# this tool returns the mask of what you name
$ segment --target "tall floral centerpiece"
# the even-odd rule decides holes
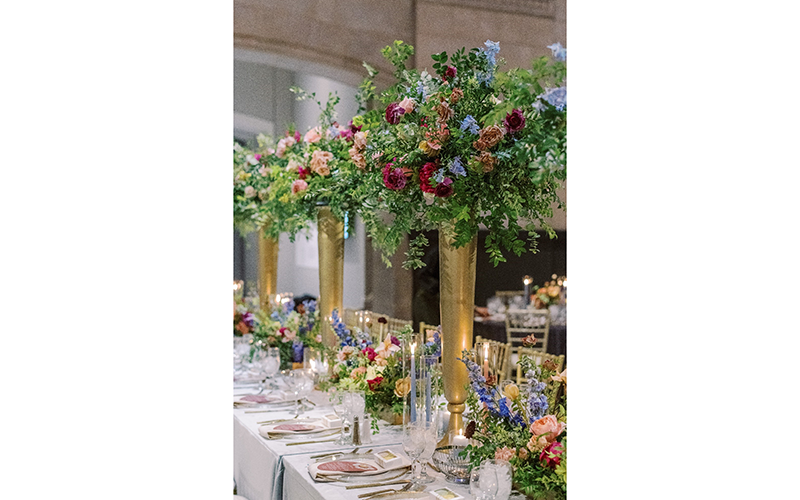
[[[294,216],[297,211],[294,201],[289,194],[291,190],[282,175],[287,163],[284,159],[287,151],[298,147],[297,132],[288,130],[285,137],[275,143],[273,139],[262,134],[257,137],[258,148],[255,152],[234,142],[234,225],[240,234],[245,235],[253,231],[258,231],[259,252],[259,295],[261,308],[266,308],[267,298],[271,295],[277,293],[277,275],[278,241],[281,233],[289,233],[292,240],[298,231],[308,226],[305,221]]]
[[[473,442],[466,448],[472,463],[476,468],[485,458],[510,462],[513,469],[513,483],[518,490],[535,499],[562,500],[566,498],[567,436],[566,431],[566,370],[558,374],[554,363],[548,360],[538,367],[530,357],[522,356],[520,362],[525,372],[527,383],[520,386],[512,383],[499,388],[495,382],[486,380],[477,364],[465,353],[462,359],[468,371],[471,390],[467,400],[469,411],[465,436]]]
[[[347,126],[339,125],[335,108],[339,101],[339,97],[330,93],[325,104],[316,100],[316,95],[292,86],[299,100],[314,100],[322,110],[317,124],[298,138],[299,148],[286,151],[287,165],[281,174],[284,186],[289,185],[295,218],[306,223],[317,222],[318,233],[320,286],[320,311],[323,318],[322,336],[326,345],[332,347],[337,343],[330,327],[330,320],[334,309],[342,310],[344,258],[344,229],[347,224],[352,231],[352,216],[356,206],[353,199],[354,185],[360,181],[358,170],[350,152],[363,149],[367,134],[351,122]]]
[[[451,414],[450,431],[463,430],[462,413],[465,407],[467,372],[457,358],[463,350],[471,347],[477,235],[479,226],[487,227],[486,251],[494,265],[504,261],[503,248],[519,255],[525,250],[536,251],[537,225],[554,237],[555,233],[545,220],[553,215],[552,205],[563,206],[555,191],[566,177],[566,70],[564,49],[553,48],[555,61],[545,57],[534,61],[532,69],[498,73],[500,45],[488,40],[482,48],[433,55],[433,74],[404,67],[414,48],[398,40],[382,52],[394,66],[397,83],[379,96],[385,109],[368,113],[362,121],[370,132],[363,153],[365,182],[357,186],[362,218],[374,244],[387,255],[395,252],[404,236],[413,231],[439,229],[440,286],[445,392]],[[428,239],[421,233],[411,240],[405,267],[420,267]],[[368,94],[373,88],[366,84],[361,90]],[[527,232],[527,242],[519,236],[524,228]]]

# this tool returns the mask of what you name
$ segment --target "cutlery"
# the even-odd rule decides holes
[[[369,488],[386,486],[410,483],[410,479],[404,479],[400,480],[397,480],[385,482],[375,483],[368,483],[364,484],[350,485],[346,486],[346,490],[354,489]]]
[[[338,452],[334,452],[323,454],[311,456],[308,458],[314,459],[331,456],[334,455],[343,454],[345,453],[340,451]],[[356,454],[359,449],[358,447],[349,453],[352,454]]]
[[[373,495],[368,498],[373,499],[386,496],[404,492],[421,492],[427,487],[423,484],[415,484],[411,483],[409,488],[405,489],[391,490],[385,490],[385,492]]]
[[[392,489],[380,490],[376,492],[362,494],[357,496],[359,498],[370,498],[386,494],[393,493],[397,493],[404,492],[409,490],[416,485],[410,482],[406,484],[401,488],[397,489]]]
[[[436,466],[430,462],[428,462],[427,465],[433,470],[439,473],[442,473],[442,471]]]
[[[286,443],[286,446],[292,446],[308,444],[324,443],[336,441],[339,438],[333,438],[335,439],[324,440],[314,441],[292,442]]]
[[[269,433],[269,439],[279,439],[292,436],[297,436],[297,434],[285,433]],[[308,436],[306,435],[315,434],[315,438],[327,437],[340,434],[338,432],[332,433],[324,433],[324,430],[322,433],[313,433],[303,434],[303,436]]]
[[[291,419],[280,419],[265,421],[257,422],[257,424],[269,424],[286,422],[290,422],[293,420],[298,418],[298,416],[296,416]]]

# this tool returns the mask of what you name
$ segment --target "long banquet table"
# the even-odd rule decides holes
[[[347,490],[345,484],[331,483],[317,483],[310,477],[307,467],[311,461],[310,456],[336,450],[351,450],[354,445],[338,446],[331,442],[292,446],[286,446],[293,441],[265,439],[257,432],[261,421],[293,417],[292,409],[256,413],[252,411],[264,411],[266,407],[248,408],[234,408],[234,478],[237,494],[251,500],[276,500],[345,499],[359,500],[357,495],[389,488],[381,487]],[[362,449],[371,449],[378,451],[388,449],[403,455],[401,427],[381,423],[380,434],[372,435],[372,443],[362,445]],[[437,480],[427,486],[426,492],[445,486],[468,499],[474,498],[469,492],[469,487],[446,482],[443,475],[428,468],[428,473]],[[303,417],[316,417],[333,412],[325,393],[315,390],[308,399],[316,404],[313,410],[306,411]],[[248,392],[246,388],[234,388],[235,395]],[[309,437],[309,439],[329,439],[325,437],[318,438]]]

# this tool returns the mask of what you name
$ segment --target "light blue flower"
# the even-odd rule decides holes
[[[494,67],[496,64],[496,56],[500,50],[498,42],[493,42],[487,39],[485,43],[485,48],[480,49],[486,57],[490,67]]]
[[[542,112],[546,109],[546,107],[542,102],[542,101],[537,99],[533,105],[532,106],[534,109],[541,113]]]
[[[442,183],[444,180],[445,170],[444,168],[440,168],[436,173],[434,177],[434,180],[438,183]]]
[[[477,72],[476,76],[479,82],[487,85],[487,86],[492,84],[494,78],[494,74],[491,70],[486,72]]]
[[[464,119],[460,125],[460,130],[464,131],[468,129],[470,133],[478,135],[480,128],[475,118],[471,115],[467,115]]]
[[[462,176],[466,176],[466,172],[464,167],[461,161],[461,157],[458,156],[454,158],[449,170],[455,175]]]
[[[547,47],[547,48],[551,49],[553,57],[558,61],[566,61],[566,49],[559,43],[561,42],[557,42]]]
[[[422,81],[419,81],[416,90],[417,94],[421,95],[422,102],[423,101],[427,100],[427,95],[425,87]]]
[[[546,92],[538,96],[540,98],[544,100],[553,106],[559,111],[563,110],[567,103],[567,92],[566,87],[559,87],[557,88],[550,88],[546,89]]]

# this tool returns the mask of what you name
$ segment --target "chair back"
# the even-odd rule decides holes
[[[498,349],[499,355],[500,365],[498,368],[498,372],[500,377],[500,381],[509,379],[511,377],[510,360],[512,349],[511,344],[499,342],[491,339],[485,339],[480,336],[475,336],[475,344],[473,348],[477,349],[476,345],[480,342],[489,342],[492,347]]]
[[[425,336],[427,330],[436,330],[439,328],[438,325],[434,325],[423,322],[419,322],[419,333]]]
[[[524,375],[521,365],[518,364],[518,360],[524,355],[533,359],[536,365],[541,365],[546,360],[553,360],[556,364],[556,371],[560,373],[563,371],[565,356],[563,355],[555,355],[544,352],[526,348],[515,348],[514,356],[517,360],[516,380],[517,384],[528,382]]]
[[[396,332],[402,330],[406,326],[412,326],[413,323],[412,320],[406,320],[395,318],[387,317],[388,323],[388,330],[391,334],[391,332]]]
[[[523,338],[533,335],[537,340],[536,345],[529,347],[534,350],[547,351],[550,323],[550,315],[549,310],[513,309],[506,310],[505,320],[507,339],[507,343],[512,344],[512,347],[521,347]]]
[[[343,308],[342,318],[346,327],[350,329],[356,326],[356,311],[352,309],[348,308]]]

